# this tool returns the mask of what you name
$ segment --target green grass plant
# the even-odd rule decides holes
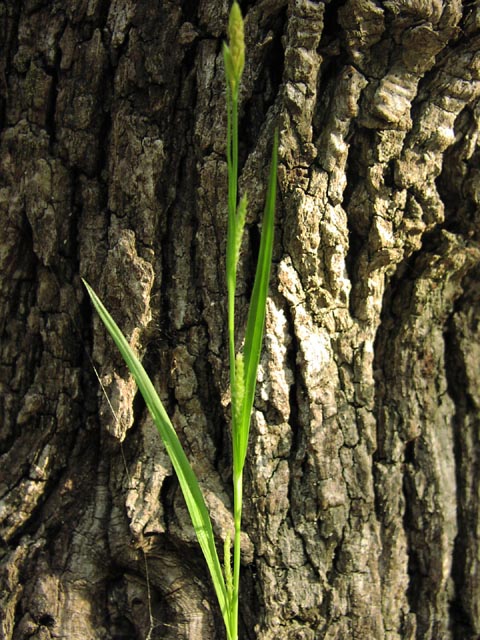
[[[236,352],[235,302],[237,270],[247,211],[247,199],[244,194],[238,201],[238,107],[240,83],[244,65],[245,53],[243,20],[238,3],[234,2],[231,8],[228,27],[229,44],[224,44],[223,50],[226,78],[227,121],[228,214],[226,260],[226,272],[228,308],[228,334],[233,462],[234,533],[233,544],[233,571],[231,563],[231,537],[227,535],[224,545],[224,567],[219,560],[210,517],[197,479],[162,403],[150,379],[120,330],[90,285],[83,281],[94,306],[120,352],[136,382],[157,427],[175,471],[202,551],[210,573],[224,622],[228,640],[238,640],[238,621],[240,566],[240,543],[243,491],[243,472],[246,458],[254,396],[264,328],[268,288],[272,258],[276,188],[278,135],[274,135],[270,173],[264,213],[258,259],[246,326],[243,350]]]

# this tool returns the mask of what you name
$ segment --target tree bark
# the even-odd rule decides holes
[[[241,604],[242,639],[474,640],[480,636],[480,372],[480,208],[480,5],[479,1],[253,0],[241,3],[246,19],[247,58],[241,100],[241,190],[249,194],[249,214],[239,274],[239,326],[246,317],[274,127],[280,130],[280,165],[275,250],[265,338],[247,462]],[[220,545],[231,526],[231,468],[224,267],[226,224],[225,96],[221,47],[229,10],[227,0],[88,0],[5,0],[0,3],[0,301],[2,337],[0,367],[0,638],[11,639],[224,639],[214,594],[171,465],[131,378],[84,295],[80,275],[96,289],[152,375],[200,481]]]

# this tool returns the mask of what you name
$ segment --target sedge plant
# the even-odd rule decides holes
[[[236,352],[235,302],[237,271],[247,211],[247,199],[245,195],[238,199],[238,111],[240,83],[244,66],[245,52],[243,20],[238,2],[234,2],[230,11],[228,29],[229,42],[223,46],[226,81],[227,121],[228,215],[226,257],[226,265],[229,366],[231,393],[231,409],[234,513],[233,568],[231,554],[231,536],[227,535],[224,545],[223,567],[218,555],[210,517],[197,479],[162,403],[150,379],[119,328],[89,284],[84,283],[94,306],[125,361],[141,393],[157,427],[178,478],[196,535],[208,567],[221,611],[228,640],[238,640],[238,622],[240,563],[240,541],[243,493],[243,473],[246,457],[253,403],[264,328],[268,288],[272,258],[276,188],[278,136],[275,132],[258,259],[248,314],[243,349]]]

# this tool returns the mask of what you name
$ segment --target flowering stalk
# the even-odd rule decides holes
[[[235,305],[236,275],[247,210],[247,199],[244,195],[238,204],[238,104],[239,88],[245,60],[244,25],[238,2],[234,2],[231,9],[228,27],[229,45],[225,44],[223,49],[226,75],[227,117],[228,219],[226,262],[228,313],[228,332],[230,379],[232,400],[233,481],[234,509],[233,571],[231,564],[231,541],[229,533],[225,539],[223,568],[219,560],[210,517],[197,479],[162,403],[150,379],[122,333],[91,287],[84,281],[88,293],[95,308],[122,355],[143,396],[159,432],[178,478],[193,525],[210,573],[222,614],[228,640],[238,640],[238,613],[240,562],[240,542],[243,482],[243,470],[245,462],[253,401],[265,319],[266,302],[272,255],[276,183],[278,138],[275,132],[270,173],[257,266],[248,316],[243,352],[235,354]]]
[[[245,60],[245,51],[243,19],[238,3],[234,2],[231,9],[228,28],[229,44],[223,45],[226,78],[227,112],[228,220],[226,269],[228,308],[229,361],[232,404],[233,482],[234,508],[234,539],[231,625],[230,636],[236,640],[238,636],[238,614],[240,567],[240,546],[243,488],[243,476],[256,380],[265,320],[266,300],[272,255],[277,162],[277,134],[275,134],[269,185],[264,216],[259,255],[249,312],[243,353],[235,353],[235,298],[237,269],[247,210],[247,199],[245,194],[238,204],[238,106],[239,88]]]

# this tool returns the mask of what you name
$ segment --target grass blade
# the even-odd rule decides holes
[[[229,607],[226,588],[222,570],[215,545],[214,537],[210,518],[199,484],[171,422],[155,389],[143,366],[135,355],[119,328],[89,284],[83,280],[92,302],[100,317],[122,355],[142,394],[159,432],[178,478],[195,531],[209,569],[227,630],[229,629]]]
[[[270,275],[273,246],[278,157],[278,132],[275,130],[273,145],[269,182],[263,219],[259,254],[248,316],[244,348],[245,384],[245,390],[241,424],[238,425],[238,431],[236,439],[235,465],[237,473],[243,469],[248,442],[251,412],[253,404],[258,366],[260,358],[266,311],[266,304]]]

